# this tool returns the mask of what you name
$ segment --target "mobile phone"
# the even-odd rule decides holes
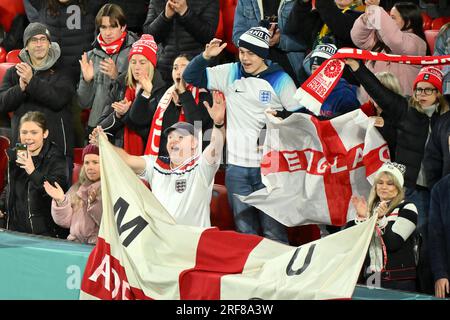
[[[22,154],[27,152],[27,145],[25,144],[20,143],[16,143],[16,148],[15,146],[16,152],[16,154]]]

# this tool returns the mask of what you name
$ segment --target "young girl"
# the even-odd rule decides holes
[[[93,145],[87,145],[83,150],[82,158],[83,165],[80,171],[79,181],[71,187],[65,195],[62,187],[56,183],[54,187],[46,180],[44,186],[45,190],[49,196],[53,198],[51,212],[54,221],[59,225],[65,228],[70,228],[70,233],[67,238],[68,240],[91,244],[96,244],[102,213],[102,204],[101,200],[99,150],[97,146]]]
[[[53,184],[57,184],[66,189],[67,173],[66,158],[54,143],[47,140],[49,132],[44,114],[40,112],[27,112],[19,121],[19,142],[24,145],[23,148],[15,148],[8,151],[9,161],[8,185],[4,194],[3,208],[7,215],[7,229],[21,232],[56,237],[65,237],[68,233],[56,225],[51,216],[51,199],[46,193],[43,186],[45,180]]]

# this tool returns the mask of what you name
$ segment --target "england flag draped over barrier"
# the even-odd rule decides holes
[[[287,226],[310,224],[329,224],[341,226],[354,217],[356,213],[350,202],[352,194],[368,196],[374,173],[385,161],[389,160],[389,151],[386,143],[374,126],[374,120],[367,117],[360,109],[326,121],[320,121],[312,116],[304,114],[294,114],[282,121],[267,113],[267,131],[261,166],[262,181],[266,187],[240,199],[247,203],[256,207]]]
[[[177,225],[152,194],[123,162],[104,138],[100,137],[101,174],[103,214],[98,241],[88,260],[82,281],[80,298],[85,299],[248,299],[252,298],[269,299],[331,299],[351,297],[377,220],[371,220],[325,238],[296,248],[256,236],[215,229]]]

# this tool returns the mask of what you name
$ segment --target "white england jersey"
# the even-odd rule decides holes
[[[207,73],[208,89],[223,91],[226,98],[227,118],[227,128],[226,132],[227,146],[227,159],[228,163],[245,167],[259,167],[262,154],[262,148],[258,148],[258,141],[261,131],[265,124],[265,118],[264,111],[269,108],[282,111],[283,107],[289,111],[294,111],[300,108],[294,97],[296,90],[293,80],[280,68],[273,68],[273,72],[263,72],[260,77],[243,77],[240,63],[229,63],[206,69]]]
[[[205,227],[211,227],[210,216],[210,205],[215,174],[218,169],[220,162],[210,165],[202,154],[201,154],[186,164],[174,170],[170,168],[169,163],[165,163],[162,159],[155,156],[147,155],[142,157],[146,162],[146,167],[144,171],[140,176],[148,181],[155,196],[172,216],[178,224]]]

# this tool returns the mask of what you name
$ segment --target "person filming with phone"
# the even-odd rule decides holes
[[[67,237],[68,231],[56,225],[51,216],[51,203],[52,199],[46,192],[44,188],[44,181],[60,186],[67,191],[66,159],[62,151],[52,142],[47,139],[49,132],[44,114],[36,111],[30,111],[23,115],[19,122],[18,142],[15,147],[8,150],[8,182],[0,198],[0,218],[6,219],[6,229],[25,233],[55,237]]]

